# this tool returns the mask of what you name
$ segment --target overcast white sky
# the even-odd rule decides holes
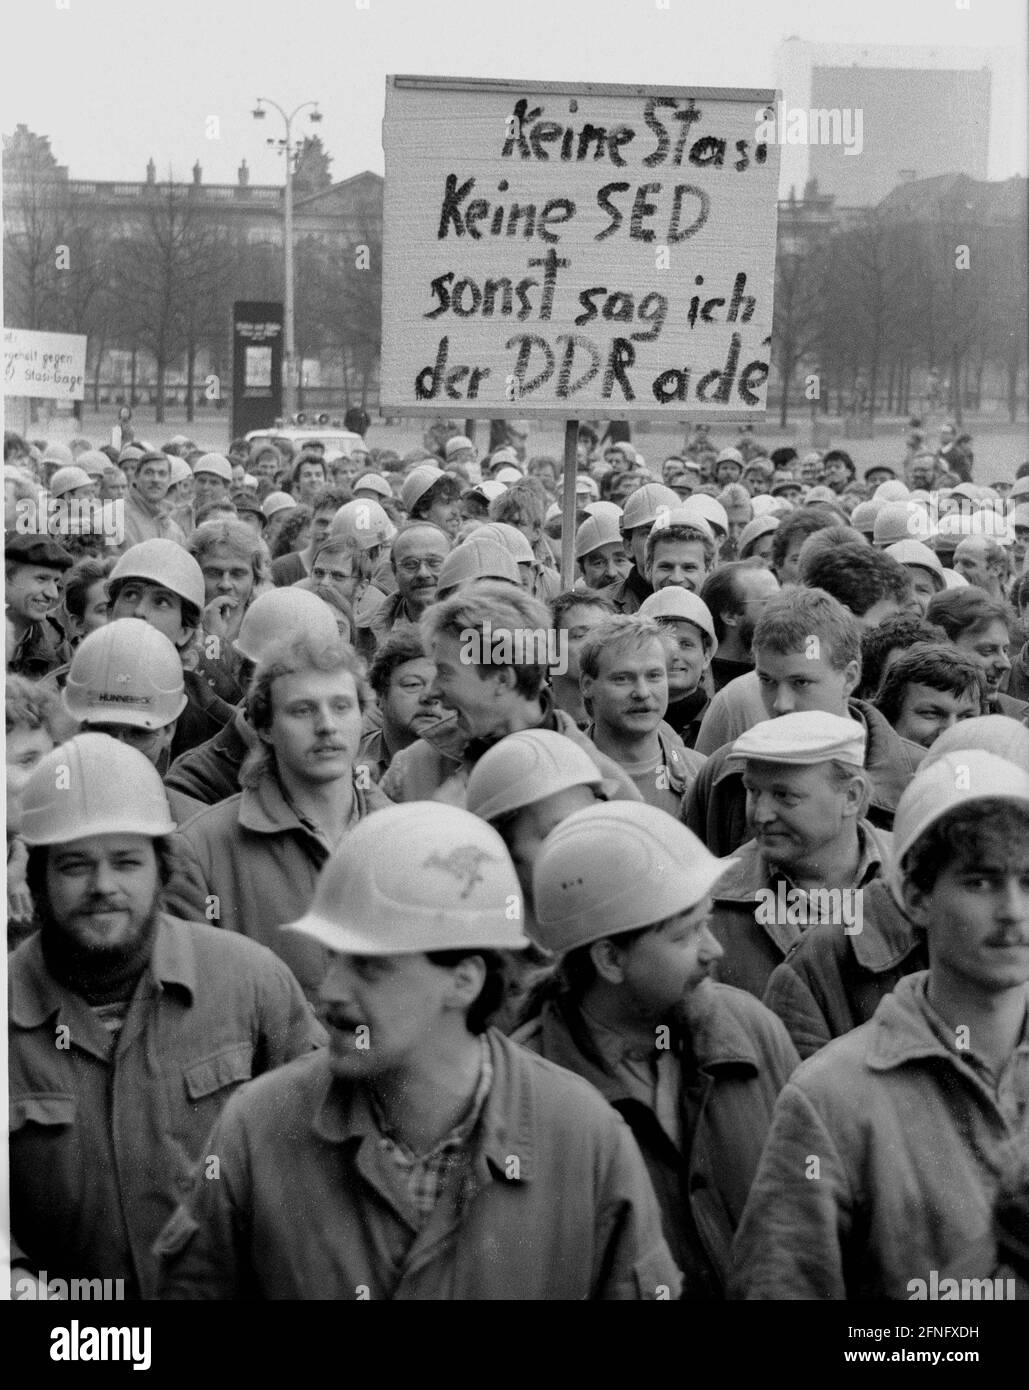
[[[381,126],[385,74],[412,73],[663,84],[771,87],[775,78],[775,49],[791,34],[816,43],[923,45],[1005,48],[1011,60],[996,77],[1010,122],[1000,159],[990,160],[994,178],[1026,172],[1026,0],[937,0],[844,0],[831,6],[807,0],[660,0],[572,0],[368,0],[366,9],[346,0],[4,0],[0,20],[5,60],[0,105],[0,128],[9,133],[19,121],[51,137],[54,154],[75,178],[143,180],[147,159],[153,155],[160,175],[185,179],[199,157],[205,182],[234,182],[240,158],[247,157],[253,183],[281,182],[281,165],[263,143],[274,122],[254,123],[249,114],[259,93],[289,108],[310,98],[320,101],[325,119],[319,127],[337,180],[366,168],[382,172]],[[209,115],[219,117],[220,139],[207,139],[204,131]],[[948,112],[941,110],[941,139],[946,139]]]

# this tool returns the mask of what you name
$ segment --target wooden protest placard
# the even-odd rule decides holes
[[[3,395],[31,398],[83,399],[87,337],[82,335],[47,333],[14,328],[3,328]]]
[[[779,147],[760,139],[775,92],[393,76],[387,79],[384,131],[385,165],[382,408],[405,415],[443,412],[469,418],[513,416],[744,419],[764,411],[772,318]]]

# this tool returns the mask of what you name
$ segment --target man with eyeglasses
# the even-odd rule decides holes
[[[398,590],[377,611],[369,626],[376,649],[390,633],[400,627],[417,625],[424,611],[436,600],[439,572],[451,548],[450,541],[444,531],[433,523],[418,521],[400,528],[393,542],[390,559]]]

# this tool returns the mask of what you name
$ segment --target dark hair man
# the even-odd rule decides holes
[[[756,623],[765,605],[779,590],[779,583],[774,573],[760,560],[737,560],[720,566],[706,579],[700,595],[710,611],[714,622],[718,651],[711,661],[711,675],[714,691],[720,690],[732,680],[753,670],[752,640]]]
[[[1029,718],[1029,705],[1000,691],[1000,684],[1011,666],[1008,650],[1010,638],[1010,615],[1006,606],[974,586],[943,591],[931,601],[926,611],[927,620],[942,627],[950,641],[980,664],[986,677],[988,712],[1005,714],[1024,722]]]
[[[801,584],[828,592],[854,613],[863,627],[874,627],[883,619],[903,610],[911,601],[911,578],[906,568],[893,558],[862,541],[818,551],[801,560],[799,577]]]
[[[978,716],[985,710],[986,682],[982,667],[950,643],[936,644],[918,643],[901,653],[887,671],[873,703],[900,736],[927,748],[944,732],[959,722]]]

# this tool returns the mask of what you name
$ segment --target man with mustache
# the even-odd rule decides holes
[[[709,927],[712,889],[733,861],[717,860],[690,831],[653,806],[611,801],[576,810],[551,830],[540,847],[533,874],[536,941],[557,957],[530,995],[526,1021],[513,1039],[591,1082],[628,1123],[644,1156],[660,1203],[666,1240],[684,1274],[684,1299],[706,1300],[723,1298],[730,1246],[752,1182],[778,1094],[799,1060],[780,1021],[755,999],[710,978],[723,952]]]
[[[397,531],[390,552],[390,563],[396,583],[396,591],[383,602],[369,623],[372,646],[381,645],[393,631],[416,626],[425,609],[436,601],[439,575],[445,560],[451,549],[451,540],[439,526],[429,520],[407,523]]]
[[[372,700],[363,663],[350,646],[338,641],[318,644],[303,635],[267,646],[260,654],[246,700],[247,721],[258,737],[240,772],[242,792],[200,812],[181,828],[181,847],[190,886],[181,892],[174,886],[170,897],[184,916],[195,916],[257,940],[283,957],[309,995],[315,991],[325,971],[325,953],[309,940],[282,934],[281,924],[309,906],[320,867],[349,831],[366,816],[389,804],[358,759],[363,713]]]
[[[1029,775],[1006,758],[976,749],[954,749],[919,769],[897,806],[890,886],[897,904],[926,940],[929,968],[902,977],[865,1024],[831,1042],[799,1067],[783,1090],[733,1250],[736,1296],[758,1300],[921,1299],[941,1273],[957,1280],[978,1275],[977,1252],[992,1244],[993,1203],[1010,1150],[1024,1137],[1027,1105],[1025,1070],[1029,1047]]]
[[[11,1215],[14,1265],[42,1278],[123,1280],[125,1298],[154,1298],[157,1270],[151,1247],[203,1156],[208,1131],[230,1095],[245,1082],[311,1050],[326,1040],[291,973],[269,951],[251,941],[166,914],[161,899],[172,869],[170,839],[174,825],[158,773],[141,751],[99,733],[82,733],[38,761],[22,792],[20,834],[29,847],[27,877],[40,926],[9,958],[10,1003]]]

